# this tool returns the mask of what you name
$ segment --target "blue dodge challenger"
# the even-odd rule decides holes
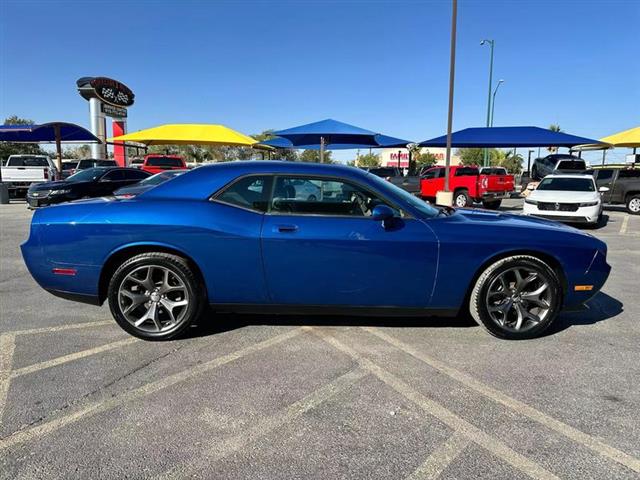
[[[130,199],[91,199],[41,209],[34,213],[29,239],[22,246],[22,254],[32,276],[44,289],[63,298],[99,305],[107,300],[116,322],[130,334],[149,340],[170,339],[180,334],[210,306],[215,311],[271,313],[307,313],[450,316],[465,310],[490,333],[500,338],[519,339],[535,337],[546,329],[562,308],[581,305],[601,289],[609,273],[606,244],[586,233],[551,221],[482,210],[435,208],[374,175],[352,167],[271,161],[225,163],[198,168]]]

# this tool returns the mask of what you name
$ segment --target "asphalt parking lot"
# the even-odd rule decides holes
[[[607,224],[590,232],[608,243],[612,273],[603,291],[584,310],[563,313],[544,338],[521,342],[499,341],[467,319],[391,319],[255,316],[210,317],[192,329],[186,339],[153,344],[132,338],[118,328],[106,307],[99,308],[60,300],[39,289],[26,270],[17,247],[27,236],[30,214],[22,202],[0,207],[0,477],[4,479],[77,478],[193,478],[222,479],[290,478],[445,479],[482,478],[536,478],[609,479],[640,478],[640,315],[640,217],[631,217],[620,209],[607,210]],[[522,201],[510,200],[502,209],[518,211]]]

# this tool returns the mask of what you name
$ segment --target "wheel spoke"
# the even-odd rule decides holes
[[[523,321],[525,317],[525,312],[522,306],[518,304],[516,307],[517,318],[515,326],[514,325],[515,330],[519,330],[522,326]]]

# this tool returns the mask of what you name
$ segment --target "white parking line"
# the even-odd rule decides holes
[[[14,378],[41,370],[59,365],[100,353],[131,344],[140,341],[136,338],[128,338],[90,349],[62,356],[18,369],[13,370],[10,377]]]
[[[434,480],[438,478],[450,463],[462,453],[467,446],[471,443],[468,437],[455,431],[452,436],[447,439],[444,443],[434,450],[424,463],[417,468],[406,480]]]
[[[622,235],[626,234],[628,226],[629,220],[629,215],[628,215],[624,217],[622,222],[621,225],[619,233]]]
[[[110,325],[115,325],[115,322],[111,320],[105,321],[93,321],[73,324],[69,324],[57,326],[37,328],[21,330],[11,332],[12,334],[17,335],[25,335],[34,334],[55,332],[68,330],[75,329],[86,328],[98,326]]]
[[[15,350],[15,335],[11,334],[2,334],[0,337],[0,428],[2,425],[2,421],[7,399],[9,386],[11,378],[11,372],[14,352]]]
[[[558,479],[558,477],[541,466],[513,450],[497,438],[486,433],[436,402],[423,395],[398,378],[325,332],[311,327],[302,327],[310,330],[331,345],[356,360],[359,364],[397,392],[426,412],[448,426],[511,465],[534,479]]]
[[[188,368],[184,370],[102,401],[81,405],[70,413],[33,427],[18,431],[0,440],[0,451],[15,445],[33,440],[51,433],[64,426],[74,423],[83,418],[103,412],[153,393],[181,382],[274,345],[295,337],[303,333],[303,329],[294,329],[269,339],[220,357],[215,358],[207,362]]]
[[[640,472],[640,460],[613,447],[604,443],[596,438],[549,416],[530,406],[480,382],[476,379],[464,373],[453,368],[438,360],[418,351],[409,345],[372,327],[362,327],[367,331],[412,356],[468,387],[493,400],[565,436],[591,450],[599,454],[625,466],[636,472]]]
[[[237,451],[274,430],[292,422],[301,415],[315,408],[332,397],[352,386],[370,373],[358,368],[339,377],[314,391],[302,399],[290,405],[272,416],[258,422],[246,430],[232,437],[219,442],[213,442],[210,450],[200,453],[197,457],[189,459],[186,463],[175,466],[169,471],[156,477],[163,479],[178,479],[196,477],[198,473],[205,473],[204,478],[211,470],[211,464]]]

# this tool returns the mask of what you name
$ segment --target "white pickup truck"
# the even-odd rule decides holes
[[[53,161],[49,157],[42,155],[11,155],[1,167],[1,177],[2,181],[7,187],[10,193],[16,196],[26,194],[27,191],[31,184],[56,180],[58,177],[58,172]]]

